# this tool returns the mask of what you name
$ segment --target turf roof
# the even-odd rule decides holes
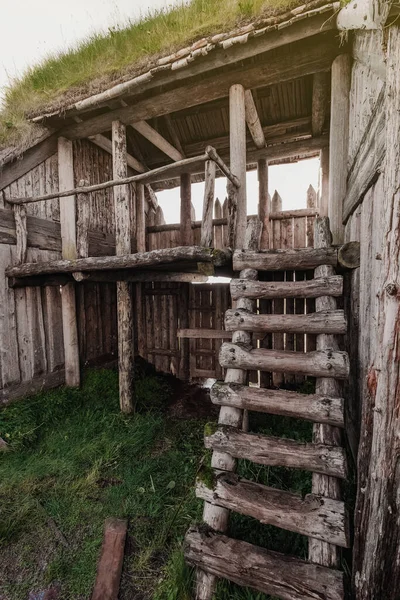
[[[180,2],[164,10],[154,11],[135,21],[130,21],[122,26],[110,28],[105,32],[93,34],[73,47],[50,56],[37,65],[29,68],[21,78],[12,81],[4,92],[4,107],[0,114],[0,148],[25,143],[37,133],[28,118],[54,110],[61,111],[73,102],[103,91],[116,84],[148,70],[160,59],[196,41],[219,33],[228,32],[266,18],[277,17],[296,7],[304,6],[304,10],[325,2],[313,0],[307,2],[296,0],[191,0],[187,2]]]

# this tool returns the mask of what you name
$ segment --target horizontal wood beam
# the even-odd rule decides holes
[[[239,279],[232,279],[230,285],[231,297],[235,300],[241,297],[252,299],[294,298],[315,298],[323,296],[329,296],[340,297],[343,293],[343,276],[332,276],[303,281],[297,281],[293,282],[289,281],[285,282],[278,281],[274,282],[250,281]]]
[[[239,187],[239,183],[237,177],[231,173],[229,168],[218,155],[212,147],[208,146],[204,155],[198,156],[160,167],[151,171],[128,177],[110,180],[102,183],[86,186],[82,186],[69,190],[64,190],[42,195],[30,197],[10,198],[6,201],[10,204],[23,204],[49,200],[57,198],[63,198],[79,194],[87,194],[113,187],[137,183],[146,184],[158,181],[162,181],[166,178],[173,179],[183,173],[197,172],[204,169],[204,163],[208,160],[214,161],[235,187]]]
[[[309,563],[300,559],[275,552],[218,534],[212,531],[205,531],[201,528],[192,529],[186,534],[184,550],[185,558],[188,563],[214,576],[227,579],[243,587],[249,587],[267,595],[287,600],[344,600],[344,576],[342,572],[315,564]]]
[[[344,424],[344,399],[324,396],[317,394],[301,394],[297,392],[279,389],[273,390],[226,383],[216,382],[212,387],[210,392],[211,400],[214,404],[221,406],[229,406],[243,410],[248,410],[270,414],[299,418],[314,422],[324,423],[343,428]]]
[[[228,454],[236,459],[245,459],[257,464],[268,466],[281,466],[300,469],[313,472],[320,473],[343,479],[347,477],[347,463],[344,449],[340,447],[321,444],[305,443],[290,439],[274,437],[251,433],[245,433],[234,427],[221,427],[213,434],[205,437],[205,448]]]
[[[219,357],[221,366],[227,368],[273,372],[282,372],[307,375],[317,377],[345,379],[349,378],[349,358],[346,352],[323,350],[306,353],[296,352],[269,350],[261,348],[247,349],[237,344],[224,343],[221,348]]]
[[[6,272],[8,277],[28,277],[34,275],[55,274],[126,269],[145,269],[181,264],[189,266],[199,263],[211,263],[218,267],[230,263],[231,255],[230,250],[220,250],[203,248],[194,246],[155,250],[140,253],[116,256],[82,258],[74,260],[62,260],[39,263],[26,263],[8,268]]]
[[[266,525],[271,525],[309,537],[332,543],[345,548],[350,547],[349,519],[344,502],[313,494],[307,494],[304,498],[300,495],[287,491],[270,487],[254,482],[241,479],[234,473],[222,473],[217,475],[212,488],[198,480],[196,487],[196,496],[211,504],[223,507],[234,512],[251,517]]]
[[[332,334],[345,334],[347,330],[347,324],[343,310],[329,310],[306,314],[254,314],[242,309],[228,309],[225,314],[225,327],[227,331],[238,331],[261,332],[278,333],[282,332],[287,333],[302,333],[317,334],[321,333]]]
[[[228,339],[228,340],[232,338],[232,334],[224,330],[207,329],[197,328],[190,329],[177,329],[177,338],[200,339]]]
[[[109,111],[81,122],[66,126],[60,134],[71,139],[86,137],[110,130],[112,121],[117,119],[126,124],[130,124],[178,111],[228,96],[230,87],[239,81],[245,87],[251,89],[279,83],[329,69],[333,59],[340,51],[338,42],[333,34],[329,32],[320,37],[321,44],[316,43],[316,39],[310,38],[293,44],[289,53],[287,48],[278,48],[269,59],[262,64],[251,67],[247,66],[233,71],[211,75],[196,83],[191,83],[136,102],[131,106]]]
[[[184,159],[184,155],[178,150],[160,134],[157,130],[150,126],[147,122],[143,121],[139,121],[131,124],[132,128],[134,129],[155,146],[159,149],[166,155],[175,161],[179,161]]]
[[[263,251],[235,251],[233,257],[233,267],[236,272],[248,268],[267,271],[298,270],[302,270],[313,269],[321,265],[328,265],[337,266],[338,262],[338,251],[336,247],[316,249],[312,248],[298,249],[290,249]]]

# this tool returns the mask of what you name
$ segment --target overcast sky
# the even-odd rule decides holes
[[[165,0],[69,0],[65,2],[57,0],[0,0],[1,11],[0,30],[0,91],[13,79],[22,74],[28,67],[37,63],[50,54],[74,45],[78,41],[92,32],[106,29],[112,25],[124,23],[128,18],[134,19],[151,9],[166,7],[173,2]],[[314,159],[291,165],[269,168],[269,188],[271,195],[276,188],[283,199],[283,209],[304,208],[307,188],[310,183],[316,188],[318,184],[318,160]],[[176,190],[159,194],[159,200],[164,211],[167,222],[175,222],[179,220],[179,206]],[[256,173],[248,173],[248,214],[256,213],[257,201],[257,182]],[[201,219],[201,211],[203,187],[201,183],[193,186],[193,201],[195,206],[197,219]],[[217,184],[217,194],[222,201],[225,196],[225,183],[221,179]]]

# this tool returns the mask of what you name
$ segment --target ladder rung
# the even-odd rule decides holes
[[[342,572],[319,565],[309,563],[303,560],[268,550],[209,531],[202,531],[198,528],[191,528],[186,536],[184,553],[186,560],[192,565],[198,567],[208,573],[231,581],[240,586],[250,587],[266,594],[286,600],[344,600],[344,585]]]
[[[235,408],[278,415],[295,417],[318,423],[324,423],[344,428],[344,399],[313,394],[302,394],[292,391],[277,389],[278,390],[264,389],[242,385],[216,382],[211,389],[211,399],[214,404],[222,406],[230,406]]]
[[[210,488],[199,480],[196,489],[196,495],[205,501],[256,519],[261,523],[274,526],[343,547],[350,547],[348,515],[343,501],[333,499],[308,493],[304,498],[291,492],[265,486],[254,482],[243,480],[233,473],[222,473],[216,477],[214,487]]]
[[[251,433],[245,433],[236,429],[224,426],[219,428],[213,435],[205,437],[205,447],[227,454],[239,459],[246,459],[255,463],[270,466],[281,466],[305,470],[343,479],[347,477],[347,463],[343,447],[309,443],[304,443],[289,439],[274,437]]]
[[[260,349],[252,349],[232,343],[225,342],[221,347],[219,360],[222,367],[228,368],[274,372],[297,373],[317,377],[345,379],[349,377],[349,358],[346,352],[323,350],[306,353]]]
[[[307,314],[254,314],[242,309],[228,309],[225,314],[225,329],[228,331],[235,331],[240,330],[254,332],[268,332],[272,333],[276,332],[322,334],[344,334],[347,330],[347,325],[343,310],[331,310],[323,311]]]
[[[240,271],[247,268],[263,271],[305,270],[312,269],[322,265],[326,265],[337,266],[338,260],[338,252],[337,248],[331,247],[327,248],[284,249],[278,250],[258,251],[244,250],[236,250],[233,255],[233,270]]]
[[[305,281],[285,282],[275,281],[271,282],[255,281],[251,281],[243,279],[234,279],[231,281],[230,288],[232,299],[236,300],[240,298],[259,299],[292,298],[315,298],[323,296],[331,296],[338,297],[342,295],[343,291],[343,280],[342,276],[332,276],[330,277],[323,277]]]

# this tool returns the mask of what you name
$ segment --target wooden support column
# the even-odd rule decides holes
[[[329,567],[339,567],[341,561],[338,546],[313,538],[309,538],[309,561],[315,563]],[[340,481],[337,477],[313,473],[312,486],[312,493],[338,500],[341,496]],[[341,429],[327,424],[313,424],[313,442],[317,444],[324,444],[330,446],[341,446]],[[317,218],[315,222],[315,240],[314,244],[316,248],[329,248],[331,244],[331,236],[328,218]],[[340,384],[337,379],[320,377],[316,381],[316,393],[330,397],[340,397]],[[328,350],[333,352],[339,349],[337,338],[331,334],[319,334],[317,338],[317,350]],[[323,296],[316,299],[316,311],[336,310],[337,306],[336,298],[330,296]],[[323,265],[315,268],[315,278],[322,277],[330,277],[335,275],[334,267],[327,265]]]
[[[331,95],[330,147],[329,172],[329,197],[328,212],[334,244],[344,243],[344,228],[342,220],[343,204],[347,187],[347,171],[349,128],[349,101],[351,81],[351,57],[346,54],[338,56],[332,63]]]
[[[62,287],[62,316],[65,368],[65,382],[68,387],[79,387],[80,379],[79,352],[75,289],[75,283],[69,283]],[[62,258],[72,260],[77,259],[76,230],[76,217],[75,196],[69,196],[60,203],[60,218],[62,249]],[[74,188],[73,150],[71,141],[61,137],[58,141],[58,161],[59,191]]]
[[[203,517],[203,521],[215,530],[223,532],[227,530],[229,511],[225,508],[221,507],[205,502]],[[211,600],[215,587],[216,577],[198,569],[195,600]],[[250,250],[258,250],[261,236],[261,224],[257,216],[249,220],[243,246]],[[221,406],[218,424],[238,428],[242,427],[243,411],[231,406]],[[213,451],[211,465],[215,470],[234,471],[236,464],[236,459],[229,454],[223,452]],[[226,372],[225,382],[229,383],[242,384],[246,383],[247,371],[242,369],[228,368]],[[232,336],[232,341],[236,343],[251,344],[252,335],[248,332],[242,331],[235,331]],[[246,298],[238,298],[237,308],[253,312],[255,304],[254,300]],[[257,280],[258,272],[253,269],[245,269],[240,272],[240,278],[251,281]]]
[[[247,222],[246,174],[246,134],[245,101],[245,91],[242,85],[236,84],[230,87],[229,96],[230,124],[230,167],[231,171],[239,180],[240,186],[236,194],[235,241],[235,249],[239,249],[244,248]]]
[[[145,211],[145,189],[143,184],[137,183],[136,188],[135,200],[136,202],[136,252],[146,252],[146,234]],[[145,358],[147,353],[146,347],[145,324],[145,307],[143,293],[143,284],[138,282],[135,286],[136,297],[137,333],[137,338],[138,352],[141,357]]]
[[[269,249],[269,245],[270,225],[269,221],[270,205],[270,201],[268,191],[268,163],[266,159],[263,158],[258,160],[257,165],[258,180],[259,192],[258,213],[259,218],[262,224],[262,231],[260,249]]]
[[[213,223],[212,225],[215,186],[216,164],[214,161],[207,161],[205,169],[205,182],[202,219],[201,232],[200,246],[207,247],[212,247],[213,243]]]
[[[120,407],[122,412],[129,413],[134,411],[133,392],[133,377],[134,373],[133,354],[133,323],[131,285],[127,282],[117,282],[118,348],[119,380]],[[115,186],[114,191],[114,203],[116,230],[116,255],[131,254],[131,233],[130,229],[131,219],[131,207],[128,186]],[[113,121],[112,126],[113,177],[113,179],[121,179],[127,176],[126,128],[120,121]]]
[[[319,216],[328,216],[329,190],[329,148],[328,146],[321,149],[320,154],[320,178],[319,201],[318,206],[319,212]]]
[[[180,185],[180,223],[181,245],[192,245],[192,238],[191,215],[192,210],[191,199],[191,176],[187,173],[181,174]]]

